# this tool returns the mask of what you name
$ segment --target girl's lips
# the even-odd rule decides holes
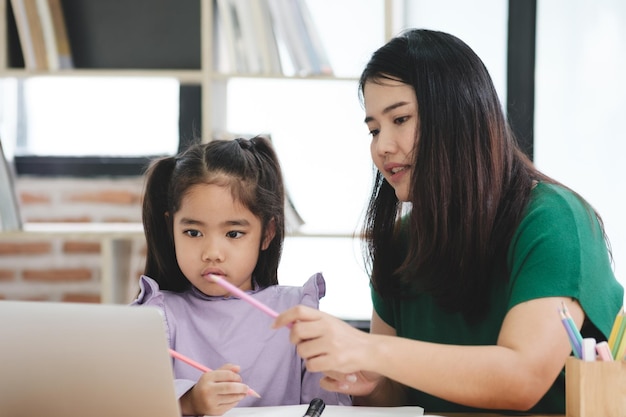
[[[213,275],[217,276],[221,278],[225,278],[225,274],[221,272],[218,272],[206,271],[202,273],[202,276],[210,280],[210,279],[209,275]]]

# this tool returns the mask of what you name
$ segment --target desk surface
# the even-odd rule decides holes
[[[328,405],[324,410],[321,417],[434,417],[508,417],[515,416],[538,417],[566,417],[562,415],[532,414],[518,413],[503,414],[497,413],[424,413],[422,407],[362,407],[358,406],[350,407]],[[234,408],[225,413],[224,417],[295,417],[303,415],[308,407],[307,405],[287,405],[289,406],[266,407],[252,407]]]
[[[510,417],[515,416],[522,417],[520,416],[531,417],[565,417],[565,414],[526,414],[522,413],[516,414],[495,414],[487,413],[489,414],[481,413],[476,414],[474,413],[445,413],[443,414],[436,414],[442,417]],[[428,414],[424,414],[424,417],[428,417]]]

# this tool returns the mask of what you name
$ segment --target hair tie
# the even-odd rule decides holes
[[[254,142],[251,141],[253,140],[244,139],[246,138],[237,138],[234,140],[236,140],[241,148],[247,150],[252,150],[254,147]]]

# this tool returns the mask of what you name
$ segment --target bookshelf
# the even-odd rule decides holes
[[[75,69],[36,71],[25,69],[16,63],[15,56],[16,34],[11,24],[10,0],[0,0],[0,78],[18,78],[25,79],[36,76],[136,78],[169,77],[177,79],[182,86],[199,87],[201,104],[201,136],[206,139],[213,137],[213,132],[227,131],[227,104],[229,100],[229,85],[231,81],[244,79],[252,83],[269,84],[279,80],[284,86],[303,81],[313,83],[356,82],[358,74],[338,75],[306,75],[252,74],[233,72],[221,72],[214,69],[214,12],[212,0],[170,1],[171,4],[185,4],[184,13],[190,21],[197,22],[197,26],[183,43],[191,44],[187,52],[189,56],[177,58],[177,62],[186,62],[182,65],[150,62],[145,65],[132,65],[106,58],[117,41],[102,47],[103,56],[88,62],[76,50]],[[32,240],[42,238],[81,238],[98,240],[102,243],[101,258],[102,303],[116,303],[125,301],[126,276],[128,277],[129,260],[125,256],[132,241],[143,238],[140,224],[123,225],[93,224],[26,224],[24,230],[0,233],[2,237],[18,240]],[[138,7],[151,3],[159,3],[166,0],[115,0],[104,2],[100,0],[63,0],[63,5],[69,7],[70,12],[65,15],[71,41],[80,34],[82,29],[71,16],[82,3],[93,3],[101,7],[105,5],[134,4]],[[380,10],[384,10],[379,19],[384,20],[385,38],[390,37],[394,33],[393,22],[397,20],[399,0],[380,0]],[[344,239],[351,238],[351,233],[325,231],[317,234],[313,233],[301,234],[293,233],[289,236],[298,240],[302,238],[331,238]],[[103,10],[102,20],[98,25],[113,25]],[[78,48],[94,49],[96,44],[78,44]],[[354,23],[355,26],[367,31],[367,25]],[[138,49],[131,39],[126,42]],[[125,22],[115,22],[125,27]],[[361,39],[361,35],[356,34],[354,38]],[[355,94],[354,106],[358,107]],[[97,30],[100,26],[88,30]],[[133,9],[132,15],[138,12]]]
[[[143,8],[147,9],[154,2],[142,0],[103,2],[96,0],[62,0],[71,46],[77,46],[75,57],[76,69],[48,70],[28,70],[20,66],[19,50],[16,51],[18,41],[13,14],[9,10],[12,0],[0,0],[0,78],[24,78],[50,75],[68,77],[170,77],[178,80],[182,85],[199,86],[201,90],[201,134],[203,138],[212,138],[214,132],[225,131],[227,88],[229,80],[242,77],[259,80],[270,79],[343,80],[356,79],[352,77],[339,77],[331,75],[317,75],[245,74],[234,72],[225,73],[215,70],[214,59],[216,42],[214,28],[216,0],[199,0],[188,2],[162,1],[160,15],[180,15],[179,20],[187,16],[192,23],[188,26],[194,27],[180,36],[180,44],[190,44],[180,56],[169,61],[165,59],[163,63],[149,57],[129,58],[147,61],[147,66],[116,62],[116,54],[123,57],[133,53],[126,51],[111,52],[116,46],[115,42],[128,43],[117,33],[109,44],[102,43],[102,57],[78,57],[99,49],[98,38],[102,38],[103,31],[122,32],[130,27],[111,17],[116,11],[114,7],[129,7],[129,22],[133,22],[132,15],[139,15]],[[400,7],[398,0],[381,0],[384,5],[384,24],[385,38],[390,38],[395,31],[394,22],[398,20]],[[80,35],[88,24],[78,25],[72,18],[77,11],[90,18],[98,13],[102,15],[95,28],[91,28],[93,41],[87,45]],[[154,23],[145,23],[146,30],[139,30],[137,36],[154,34],[156,29],[150,27]],[[166,7],[180,7],[185,3],[181,13],[174,14]],[[103,6],[84,7],[88,3]],[[159,5],[155,5],[150,12],[160,9]],[[135,50],[143,49],[136,45]],[[140,20],[137,25],[143,26]],[[178,50],[170,45],[170,49]]]

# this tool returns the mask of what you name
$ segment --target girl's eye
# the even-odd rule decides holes
[[[373,129],[369,131],[369,134],[373,137],[377,136],[379,134],[380,130],[378,129]]]
[[[243,236],[244,234],[243,232],[237,231],[231,231],[227,233],[226,236],[230,238],[237,239]]]
[[[197,237],[202,236],[202,233],[200,231],[192,229],[184,231],[184,234],[188,235],[190,237]]]

